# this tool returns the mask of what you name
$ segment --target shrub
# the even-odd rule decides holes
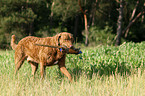
[[[102,29],[98,27],[94,26],[90,28],[89,31],[89,43],[91,46],[100,45],[112,45],[114,43],[114,39],[115,35],[111,33],[113,32],[113,31],[112,27],[108,26],[104,26],[106,27],[103,29]]]

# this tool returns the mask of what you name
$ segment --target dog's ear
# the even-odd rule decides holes
[[[58,46],[60,46],[60,41],[61,35],[59,35],[58,38],[57,42],[58,40]]]

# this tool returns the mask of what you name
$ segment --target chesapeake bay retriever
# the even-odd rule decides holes
[[[65,32],[60,33],[52,37],[41,38],[30,36],[26,37],[21,40],[20,40],[18,44],[15,44],[15,35],[12,35],[11,44],[12,49],[15,50],[15,75],[25,60],[26,60],[31,64],[32,72],[33,77],[38,68],[38,64],[40,64],[40,70],[41,78],[44,78],[45,72],[46,65],[47,66],[49,66],[56,65],[57,62],[57,65],[58,65],[61,72],[68,77],[69,80],[72,81],[72,78],[70,74],[67,70],[65,66],[65,62],[66,54],[69,53],[73,54],[78,54],[79,52],[79,50],[75,50],[74,52],[73,47],[74,49],[72,42],[73,44],[73,35],[69,33]],[[50,46],[64,46],[69,49],[73,49],[68,51],[66,50],[63,49],[65,48],[60,48],[62,49],[56,47],[56,48]],[[44,45],[49,45],[48,47],[42,46]],[[40,44],[40,46],[38,45],[35,44]]]

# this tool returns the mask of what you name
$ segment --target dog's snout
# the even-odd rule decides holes
[[[70,45],[70,48],[74,48],[74,46],[72,45]]]

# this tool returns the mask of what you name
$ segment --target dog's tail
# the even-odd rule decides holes
[[[15,50],[17,46],[17,44],[15,42],[15,35],[12,35],[11,38],[11,46],[13,50]]]

